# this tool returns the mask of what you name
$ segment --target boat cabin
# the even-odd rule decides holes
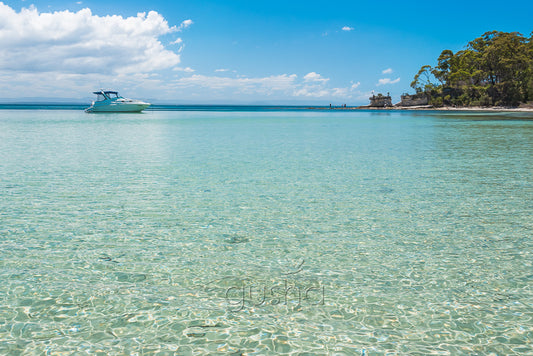
[[[92,93],[97,95],[97,100],[95,101],[99,101],[112,100],[120,98],[120,97],[117,91],[102,91],[104,90],[95,92]]]

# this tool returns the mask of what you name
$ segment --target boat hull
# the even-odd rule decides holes
[[[92,105],[84,111],[89,113],[106,112],[140,112],[150,106],[152,104],[138,100],[121,97],[117,91],[106,90],[100,90],[92,93],[97,95],[97,100],[92,102]]]
[[[104,105],[93,105],[85,110],[85,111],[89,113],[106,112],[140,112],[149,107],[151,105],[148,103],[112,103]]]

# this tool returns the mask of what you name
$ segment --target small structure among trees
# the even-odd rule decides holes
[[[509,33],[496,31],[488,32],[468,43],[465,49],[454,53],[450,50],[444,50],[438,58],[438,64],[434,67],[427,65],[423,66],[415,76],[411,86],[418,93],[425,93],[429,98],[429,104],[436,106],[514,106],[533,100],[533,32],[528,39],[518,32]]]
[[[369,108],[370,107],[392,107],[392,101],[391,97],[389,93],[385,96],[380,93],[377,95],[373,95],[369,98],[370,102]]]
[[[396,104],[396,106],[408,107],[411,106],[423,106],[428,105],[429,101],[429,96],[424,92],[419,92],[413,95],[405,94],[401,94],[401,99],[400,103]]]

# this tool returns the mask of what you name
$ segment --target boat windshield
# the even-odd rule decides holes
[[[97,95],[97,101],[114,100],[114,99],[123,98],[115,91],[98,91],[100,92],[95,92],[93,93]]]

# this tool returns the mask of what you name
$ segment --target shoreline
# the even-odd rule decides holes
[[[173,111],[204,110],[210,111],[215,110],[228,110],[232,108],[255,111],[260,110],[316,110],[355,111],[359,110],[378,111],[423,111],[434,112],[497,113],[533,113],[533,105],[529,104],[517,107],[503,107],[499,106],[491,107],[454,107],[450,106],[436,107],[430,105],[412,106],[390,106],[386,107],[358,106],[320,106],[298,105],[291,106],[287,105],[216,105],[212,104],[206,105],[171,105],[155,104],[145,111],[162,111],[169,110]],[[0,103],[0,111],[5,110],[27,110],[84,110],[89,104],[73,103],[68,104],[64,103]]]
[[[423,106],[413,106],[405,107],[401,106],[383,107],[357,106],[359,107],[327,107],[323,108],[319,107],[309,107],[309,109],[320,110],[318,109],[331,110],[365,110],[388,111],[407,111],[411,110],[422,111],[442,111],[465,112],[529,112],[533,113],[533,106],[529,107],[452,107],[448,106],[444,107],[436,107],[429,105],[425,105]]]

